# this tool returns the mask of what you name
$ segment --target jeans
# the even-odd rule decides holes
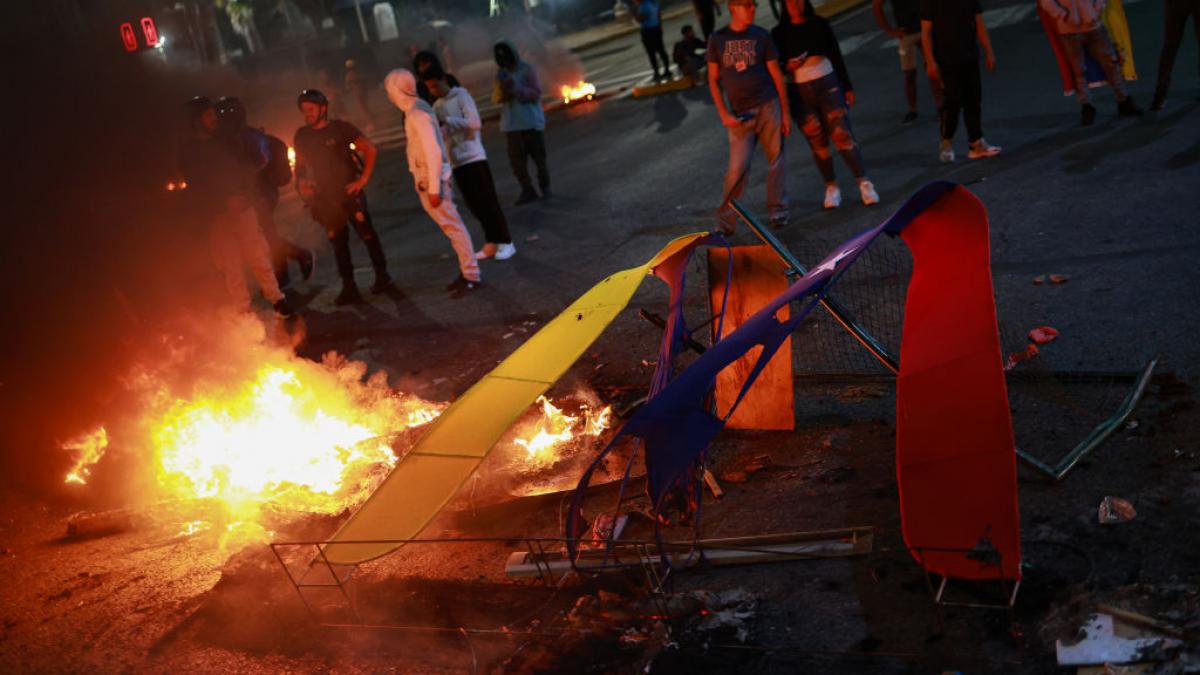
[[[670,63],[664,47],[662,27],[660,26],[641,28],[641,37],[642,43],[649,57],[656,79],[659,75],[659,57],[661,57],[664,74],[670,76]]]
[[[418,189],[418,195],[424,209],[448,238],[457,257],[461,275],[470,281],[479,281],[481,277],[479,265],[474,255],[474,248],[469,234],[456,207],[451,183],[447,180],[442,182],[440,190],[441,201],[437,206],[433,206],[426,191]]]
[[[299,261],[308,259],[311,254],[305,249],[279,235],[274,218],[274,212],[279,199],[279,190],[272,186],[270,189],[262,189],[258,198],[255,203],[255,209],[259,226],[268,245],[270,251],[271,261],[277,280],[283,285],[289,280],[288,260]]]
[[[718,210],[717,217],[723,231],[730,233],[736,228],[737,215],[727,201],[739,198],[744,192],[756,146],[761,144],[768,160],[767,190],[769,215],[771,219],[788,217],[788,200],[785,170],[786,166],[784,140],[782,134],[782,115],[779,100],[772,100],[744,112],[754,116],[734,128],[727,129],[730,148],[729,162],[724,182],[723,201]]]
[[[483,227],[486,242],[499,244],[512,242],[504,213],[498,199],[489,165],[486,159],[463,165],[453,169],[453,174],[467,208]]]
[[[239,211],[224,210],[210,222],[210,247],[216,267],[223,273],[228,293],[239,309],[249,309],[250,297],[247,289],[244,268],[249,266],[265,298],[273,304],[285,298],[279,288],[271,266],[267,243],[258,225],[255,211],[251,206]]]
[[[528,168],[528,160],[532,157],[537,170],[539,185],[544,192],[549,186],[550,182],[545,149],[544,132],[540,130],[531,129],[526,130],[506,132],[507,149],[511,167],[524,193],[533,192],[533,187]]]
[[[1091,98],[1086,76],[1085,53],[1091,56],[1100,66],[1112,88],[1118,101],[1128,98],[1120,66],[1115,59],[1113,48],[1103,25],[1095,29],[1084,32],[1060,34],[1063,47],[1070,62],[1074,76],[1077,99],[1081,105],[1090,104]]]
[[[835,179],[833,160],[830,150],[831,140],[856,178],[863,178],[865,171],[860,149],[853,135],[844,94],[835,72],[818,79],[802,83],[788,83],[788,91],[791,114],[807,140],[820,173],[825,183],[833,183]]]
[[[960,111],[967,129],[968,140],[973,143],[983,137],[981,121],[981,80],[978,61],[966,63],[949,63],[939,65],[944,87],[943,93],[944,99],[941,117],[941,135],[943,139],[948,140],[953,138],[957,130]]]
[[[1182,41],[1188,17],[1192,19],[1194,34],[1200,44],[1200,0],[1164,0],[1164,38],[1159,60],[1155,93],[1155,98],[1165,98],[1168,92],[1175,59]]]
[[[387,278],[386,259],[378,235],[373,226],[365,195],[361,193],[356,197],[329,195],[319,196],[312,206],[312,214],[315,220],[324,227],[334,251],[338,274],[344,285],[354,285],[354,268],[349,246],[349,229],[353,228],[366,247],[377,278]]]

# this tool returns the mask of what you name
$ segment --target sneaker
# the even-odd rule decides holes
[[[307,282],[312,278],[315,268],[315,255],[310,251],[305,251],[303,256],[297,261],[303,281]]]
[[[1118,103],[1118,117],[1138,117],[1143,115],[1144,111],[1139,107],[1136,104],[1131,97],[1127,97]]]
[[[374,282],[370,288],[370,291],[375,294],[381,294],[395,287],[390,276],[386,274],[377,274]]]
[[[876,204],[880,201],[879,197],[872,183],[869,179],[864,179],[859,182],[860,193],[863,204],[868,206]]]
[[[493,243],[486,243],[483,248],[478,251],[474,254],[475,259],[482,260],[495,257],[498,249],[497,245]]]
[[[955,153],[952,141],[946,139],[940,140],[939,149],[939,160],[943,163],[951,163],[955,161]]]
[[[909,110],[903,117],[901,121],[901,125],[906,125],[914,123],[918,118],[918,113],[914,110]]]
[[[335,306],[344,306],[361,303],[363,299],[356,285],[352,283],[344,283],[341,290],[334,300]]]
[[[446,286],[446,290],[450,291],[455,297],[459,297],[464,293],[476,289],[482,284],[481,280],[469,280],[460,274],[456,279]]]
[[[520,206],[538,200],[538,194],[530,188],[522,191],[515,203],[516,206]]]
[[[281,299],[273,304],[273,308],[276,314],[283,318],[290,318],[296,314],[296,312],[286,299]]]
[[[1165,94],[1156,92],[1150,105],[1150,111],[1160,111],[1164,109],[1165,105]]]
[[[775,216],[770,218],[769,223],[772,228],[777,229],[784,227],[788,224],[788,216]]]
[[[985,139],[981,138],[970,144],[968,158],[972,160],[984,158],[993,157],[1001,153],[1001,148],[997,146],[993,146],[987,143]]]
[[[1081,108],[1081,126],[1091,126],[1094,122],[1097,111],[1095,107],[1089,103],[1090,104],[1083,104]]]
[[[497,246],[494,257],[497,260],[506,260],[514,256],[516,252],[515,246],[511,243],[502,243]]]
[[[824,208],[828,209],[837,208],[841,202],[841,193],[839,187],[836,185],[827,185],[826,188],[824,200]]]

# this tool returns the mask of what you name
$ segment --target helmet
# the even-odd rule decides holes
[[[325,94],[316,89],[305,89],[298,95],[297,102],[297,106],[305,102],[328,106],[329,101]]]
[[[215,106],[222,123],[227,125],[232,129],[240,129],[246,125],[247,114],[245,106],[239,98],[226,96],[221,98],[216,102]]]

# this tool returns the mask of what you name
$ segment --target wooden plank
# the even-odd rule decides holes
[[[723,331],[726,336],[787,288],[786,265],[768,246],[733,246],[733,263],[732,284],[727,302]],[[727,424],[728,429],[794,430],[795,426],[791,342],[789,337],[768,363]],[[761,352],[761,347],[756,347],[718,374],[716,385],[717,414],[722,417],[731,407]],[[729,255],[726,249],[713,247],[708,250],[710,310],[714,319],[720,310],[729,264]],[[785,305],[775,317],[782,322],[788,319],[789,309]]]
[[[716,566],[740,565],[819,558],[842,557],[866,554],[873,550],[873,529],[869,527],[857,527],[848,529],[719,539],[700,540],[696,545],[704,550],[707,563]],[[603,550],[583,551],[576,565],[580,569],[590,571],[613,571],[656,562],[661,558],[658,547],[652,543],[642,546],[618,543],[605,559]],[[535,559],[526,550],[510,553],[506,563],[506,575],[510,577],[536,577],[548,570],[555,575],[563,574],[572,568],[563,551],[547,552]],[[669,542],[664,544],[673,564],[681,565],[688,561],[693,546],[692,542]],[[690,565],[699,563],[699,556],[691,556]]]

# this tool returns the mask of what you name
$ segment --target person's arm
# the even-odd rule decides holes
[[[441,199],[440,191],[443,165],[442,160],[442,148],[438,141],[439,131],[435,120],[430,116],[427,124],[424,125],[424,133],[418,134],[418,140],[425,160],[426,176],[426,193],[432,206],[436,207],[440,205]],[[414,111],[407,114],[420,114]],[[407,139],[411,143],[415,139]]]
[[[1038,6],[1053,18],[1059,19],[1067,17],[1067,11],[1054,0],[1038,0]]]
[[[790,113],[784,77],[777,58],[772,58],[767,61],[767,67],[774,84],[780,102],[781,110],[781,129],[782,133],[785,137],[790,135]]]
[[[934,57],[932,45],[932,21],[925,19],[921,19],[921,40],[924,57],[926,62],[927,74],[930,79],[936,81],[941,81],[940,69]]]
[[[720,69],[719,64],[710,61],[707,65],[708,71],[708,81],[709,89],[720,119],[723,125],[728,128],[734,128],[738,126],[739,122],[731,113],[726,104],[720,85]]]
[[[463,108],[462,112],[464,116],[460,116],[447,115],[445,122],[446,127],[453,131],[481,131],[482,125],[475,102],[471,96],[459,96]]]
[[[884,0],[873,0],[872,8],[874,16],[878,24],[884,32],[894,37],[899,38],[903,36],[903,31],[898,28],[892,26],[886,17],[883,8]]]
[[[848,105],[853,106],[855,98],[854,93],[854,87],[850,77],[837,39],[827,21],[824,25],[825,38],[827,45],[828,56],[842,86]]]
[[[513,92],[519,101],[526,103],[531,103],[540,101],[542,92],[536,72],[532,66],[527,66],[525,76],[514,82]]]
[[[363,154],[363,170],[359,177],[346,186],[346,194],[351,195],[357,195],[368,183],[375,167],[378,151],[375,145],[364,135],[360,133],[354,140],[354,144],[357,150]]]
[[[987,29],[980,11],[975,14],[975,25],[977,38],[984,51],[985,57],[985,63],[989,71],[994,70],[996,62],[993,50]]]

